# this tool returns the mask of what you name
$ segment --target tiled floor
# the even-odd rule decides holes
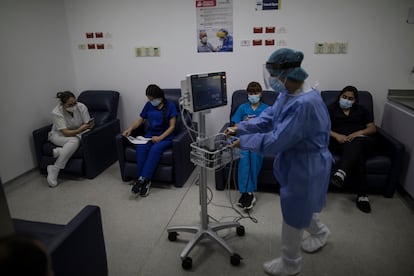
[[[246,217],[240,220],[246,231],[245,236],[239,237],[233,229],[219,231],[219,235],[224,238],[229,246],[244,259],[239,266],[231,266],[229,254],[217,244],[205,238],[190,253],[193,263],[192,269],[188,271],[182,269],[180,255],[188,241],[192,238],[193,234],[181,233],[175,243],[168,240],[167,227],[175,225],[200,225],[199,193],[198,186],[194,180],[197,175],[196,170],[183,188],[154,185],[148,198],[136,198],[130,195],[131,186],[121,181],[117,163],[93,180],[83,179],[64,179],[56,189],[48,188],[45,177],[34,171],[27,174],[6,185],[6,192],[12,216],[18,218],[65,224],[87,204],[100,205],[102,213],[110,276],[135,275],[265,275],[262,268],[262,263],[277,256],[279,252],[281,220],[278,194],[258,192],[256,196],[258,200],[254,209],[251,213],[252,219]],[[405,276],[414,275],[414,212],[412,200],[397,194],[391,200],[378,195],[369,195],[373,211],[371,214],[362,213],[355,206],[354,195],[329,192],[327,205],[321,216],[322,220],[330,229],[332,234],[326,247],[318,253],[304,255],[301,275],[314,276],[332,275],[337,276],[361,275],[383,276],[394,275]],[[208,206],[208,212],[215,219],[221,221],[232,221],[241,216],[230,207],[229,194],[235,202],[238,196],[236,191],[216,191],[210,179],[208,196],[211,202]]]

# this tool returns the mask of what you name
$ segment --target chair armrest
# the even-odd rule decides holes
[[[173,153],[175,168],[175,187],[182,187],[185,183],[189,176],[192,172],[194,168],[194,164],[190,161],[190,157],[191,147],[192,140],[190,135],[185,128],[183,130],[177,133],[174,138],[172,142]]]
[[[104,170],[117,160],[117,156],[115,140],[116,135],[120,133],[120,122],[118,118],[114,120],[109,122],[95,128],[88,132],[82,135],[81,143],[83,148],[85,161],[85,174],[87,178],[93,178]]]
[[[51,123],[50,125],[45,126],[35,130],[32,133],[34,143],[34,147],[37,161],[38,166],[40,167],[40,162],[42,154],[42,149],[43,145],[48,139],[48,134],[50,131],[52,127]]]
[[[382,151],[381,152],[387,156],[391,159],[391,169],[389,177],[388,182],[389,183],[384,192],[384,197],[392,197],[399,183],[400,179],[401,171],[404,155],[405,150],[404,145],[381,128],[377,126],[376,141],[377,145],[375,146]]]
[[[88,205],[81,210],[65,227],[63,232],[58,235],[49,246],[48,250],[52,257],[55,275],[66,275],[70,276],[77,275],[90,275],[103,276],[108,275],[107,259],[102,224],[100,208],[97,206]]]

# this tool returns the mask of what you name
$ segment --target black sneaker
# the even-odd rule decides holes
[[[141,189],[142,183],[142,179],[140,178],[137,180],[136,180],[131,190],[131,191],[134,195],[138,195],[138,192],[139,194]]]
[[[367,196],[357,196],[356,202],[357,208],[361,210],[362,212],[366,213],[370,213],[371,211],[371,207]]]
[[[242,193],[240,198],[237,204],[237,206],[242,207],[240,208],[244,208],[247,196],[248,196],[248,193]]]
[[[256,201],[256,199],[253,193],[247,193],[246,199],[244,203],[244,208],[245,210],[249,210],[252,209]]]
[[[150,187],[151,185],[151,181],[147,179],[144,179],[141,185],[140,195],[143,197],[145,197],[149,195]]]
[[[342,188],[344,185],[344,180],[340,177],[336,175],[333,175],[331,178],[330,183],[336,187],[338,188]]]

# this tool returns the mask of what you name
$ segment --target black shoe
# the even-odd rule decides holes
[[[344,180],[340,177],[336,175],[333,175],[330,180],[330,183],[333,185],[338,188],[342,188],[344,185]]]
[[[244,208],[245,210],[249,210],[252,209],[256,201],[256,199],[253,193],[247,193],[246,199],[244,203]]]
[[[131,191],[134,195],[138,195],[138,192],[139,194],[141,189],[142,183],[142,179],[140,178],[137,180],[136,180],[131,190]]]
[[[237,204],[237,206],[240,206],[238,207],[244,208],[245,206],[246,201],[248,194],[249,193],[242,193],[240,198]]]
[[[366,213],[370,213],[371,211],[371,207],[367,196],[358,196],[356,200],[356,204],[358,208],[359,209],[363,212]]]
[[[141,185],[140,195],[143,197],[145,197],[149,195],[150,187],[151,185],[151,181],[147,179],[144,179]]]

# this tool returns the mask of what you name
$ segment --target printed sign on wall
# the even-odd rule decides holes
[[[212,52],[233,52],[233,0],[196,0],[197,34],[196,33],[197,41],[197,52],[201,53]]]
[[[257,0],[256,3],[256,9],[257,11],[268,10],[279,10],[280,8],[280,1],[282,0]]]

